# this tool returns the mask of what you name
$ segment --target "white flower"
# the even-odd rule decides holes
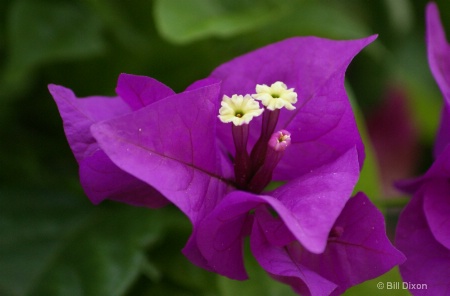
[[[259,103],[256,101],[249,95],[241,96],[243,95],[233,95],[231,98],[225,95],[224,95],[221,103],[221,107],[219,110],[219,114],[218,116],[221,121],[225,123],[232,122],[236,126],[244,124],[248,124],[252,119],[254,117],[261,115],[264,109],[260,107]]]
[[[280,109],[284,107],[289,110],[294,110],[295,108],[292,104],[297,103],[297,94],[294,90],[294,88],[287,89],[287,85],[282,82],[278,81],[274,83],[269,87],[265,84],[256,86],[256,94],[252,94],[253,98],[261,101],[263,105],[267,107],[267,109],[274,111],[276,109]]]

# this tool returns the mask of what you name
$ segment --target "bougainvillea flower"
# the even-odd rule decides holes
[[[151,207],[161,207],[169,202],[152,187],[118,168],[106,155],[100,148],[90,132],[90,126],[95,123],[120,116],[141,108],[155,101],[174,94],[170,88],[151,78],[147,77],[122,74],[119,78],[116,91],[120,97],[103,97],[95,96],[84,98],[77,98],[71,90],[57,85],[49,85],[49,89],[57,105],[64,124],[64,128],[69,144],[78,163],[81,184],[86,194],[95,205],[108,198],[136,205]]]
[[[384,232],[384,224],[367,199],[360,197],[348,203],[364,159],[364,149],[344,87],[345,70],[354,56],[376,36],[350,41],[335,41],[313,37],[293,38],[273,44],[237,58],[217,68],[208,79],[195,84],[184,92],[164,98],[132,113],[92,125],[91,131],[99,146],[118,167],[153,187],[185,213],[193,223],[193,232],[183,252],[194,263],[204,268],[235,279],[247,278],[242,257],[243,239],[250,234],[253,252],[260,263],[275,278],[282,278],[297,290],[320,295],[321,283],[326,283],[323,292],[342,291],[350,286],[383,273],[403,259],[402,255],[389,243]],[[340,268],[349,278],[337,278],[324,271],[326,264],[337,264],[348,259],[344,253],[352,248],[330,246],[330,240],[342,241],[343,245],[353,242],[356,256],[350,266]],[[291,264],[292,269],[287,273],[276,253],[292,248],[297,253]],[[309,260],[314,261],[314,254],[324,255],[323,264],[318,270],[309,266]],[[273,191],[266,191],[266,187],[272,180],[283,180],[285,184]],[[367,217],[374,219],[369,223],[352,216],[359,206]],[[294,268],[302,258],[310,258],[304,268]],[[361,226],[351,225],[353,217]],[[325,259],[336,256],[331,263]],[[302,255],[302,249],[312,255]],[[385,260],[378,260],[381,253]]]
[[[401,214],[398,223],[396,235],[396,245],[404,254],[407,258],[406,262],[399,266],[403,281],[418,285],[426,285],[426,289],[409,289],[415,295],[446,295],[450,290],[450,284],[449,280],[450,274],[450,201],[449,197],[450,187],[450,146],[447,146],[424,176],[415,182],[413,190],[414,194],[411,200]]]
[[[414,196],[400,215],[396,237],[396,245],[407,256],[407,261],[399,267],[404,281],[414,285],[409,291],[415,295],[448,295],[450,291],[450,185],[450,149],[448,133],[450,129],[450,124],[448,114],[450,103],[450,47],[445,38],[445,34],[440,21],[439,12],[435,3],[429,3],[426,12],[428,57],[431,70],[444,96],[444,109],[439,133],[435,145],[435,151],[436,159],[428,171],[423,176],[412,181],[402,182],[399,187]],[[418,286],[422,289],[414,289]]]
[[[435,142],[435,156],[438,156],[446,147],[450,142],[450,46],[446,39],[446,35],[442,26],[437,5],[434,3],[430,3],[427,7],[426,20],[427,28],[426,32],[427,52],[430,69],[444,98],[444,104],[439,132]]]

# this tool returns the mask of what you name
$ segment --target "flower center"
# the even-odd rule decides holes
[[[224,95],[221,104],[218,117],[223,123],[227,123],[232,122],[232,133],[236,151],[234,162],[235,181],[237,188],[257,193],[262,192],[267,185],[271,182],[273,172],[283,155],[285,150],[291,144],[291,134],[284,129],[274,133],[278,120],[280,109],[284,107],[288,110],[294,110],[295,108],[292,104],[297,101],[297,94],[292,87],[289,90],[283,82],[277,81],[270,86],[264,85],[256,85],[256,94],[243,96],[235,94],[230,97]],[[252,119],[263,114],[261,132],[260,137],[251,150],[249,155],[247,148],[249,125]],[[265,108],[261,108],[257,100],[261,101]]]

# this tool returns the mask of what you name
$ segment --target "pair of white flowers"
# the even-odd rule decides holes
[[[256,94],[250,95],[239,95],[235,94],[230,97],[224,94],[218,116],[222,122],[227,123],[231,122],[236,126],[249,123],[253,118],[262,114],[264,110],[256,100],[258,100],[269,110],[273,111],[284,107],[289,110],[294,110],[295,108],[292,104],[297,103],[297,94],[293,88],[288,89],[285,83],[278,81],[269,86],[256,84]]]

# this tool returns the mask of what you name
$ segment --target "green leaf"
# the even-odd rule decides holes
[[[434,142],[437,130],[439,125],[442,106],[442,95],[432,75],[428,65],[426,49],[423,39],[423,35],[418,35],[406,40],[392,53],[392,57],[389,61],[392,68],[391,72],[394,72],[405,85],[407,89],[414,118],[417,122],[417,126],[422,140],[430,145]]]
[[[339,1],[295,1],[291,1],[287,7],[286,12],[287,14],[272,24],[271,23],[272,31],[265,30],[264,32],[268,32],[279,36],[285,39],[284,35],[292,36],[305,35],[313,35],[323,37],[344,39],[361,38],[373,34],[363,20],[359,18],[357,7],[356,6],[351,9],[343,2]],[[280,36],[282,33],[283,37]]]
[[[237,295],[256,296],[292,296],[297,295],[291,288],[290,286],[281,283],[271,278],[257,262],[251,253],[247,244],[245,259],[245,266],[249,276],[248,281],[238,281],[229,279],[225,277],[218,277],[218,286],[222,296],[233,296]]]
[[[283,15],[280,11],[283,1],[274,2],[269,0],[259,1],[243,0],[239,1],[221,0],[186,0],[182,1],[174,0],[155,0],[154,16],[158,30],[166,39],[175,43],[185,43],[211,36],[227,37],[254,29],[264,24],[266,24]]]
[[[204,270],[191,263],[187,258],[182,255],[181,250],[186,243],[191,233],[192,226],[188,219],[178,210],[171,212],[169,217],[170,223],[170,227],[166,232],[163,242],[149,253],[152,262],[161,272],[161,276],[158,282],[149,287],[147,295],[169,295],[162,292],[164,290],[167,294],[171,291],[170,295],[217,295],[217,288],[215,282],[216,274]],[[157,291],[163,294],[158,294]]]
[[[150,32],[146,32],[152,25],[152,21],[149,17],[152,5],[151,1],[131,0],[124,1],[118,0],[82,0],[95,13],[95,17],[101,20],[106,30],[116,37],[127,50],[134,54],[144,51],[148,52],[153,42],[153,37]],[[138,58],[134,55],[134,59]]]
[[[96,207],[90,204],[86,199],[67,194],[59,194],[43,192],[0,190],[0,290],[3,295],[43,295],[47,296],[60,295],[87,295],[104,296],[122,295],[137,278],[145,261],[145,250],[152,246],[159,240],[163,222],[158,211],[117,204],[107,204]]]
[[[343,5],[326,1],[301,1],[291,0],[273,1],[267,0],[263,1],[243,0],[245,1],[213,0],[209,1],[195,0],[178,1],[174,0],[156,0],[155,5],[155,21],[160,34],[170,41],[177,43],[185,43],[212,36],[229,37],[258,29],[263,39],[273,42],[282,38],[298,35],[316,35],[325,37],[346,38],[364,37],[370,34],[367,26]]]
[[[6,63],[6,68],[3,74],[3,82],[0,86],[0,90],[8,92],[13,91],[22,86],[33,69],[43,63],[66,59],[91,56],[99,53],[104,48],[100,36],[101,25],[97,18],[84,8],[75,2],[18,0],[12,3],[8,21],[8,30],[9,41],[7,50],[8,56]]]

